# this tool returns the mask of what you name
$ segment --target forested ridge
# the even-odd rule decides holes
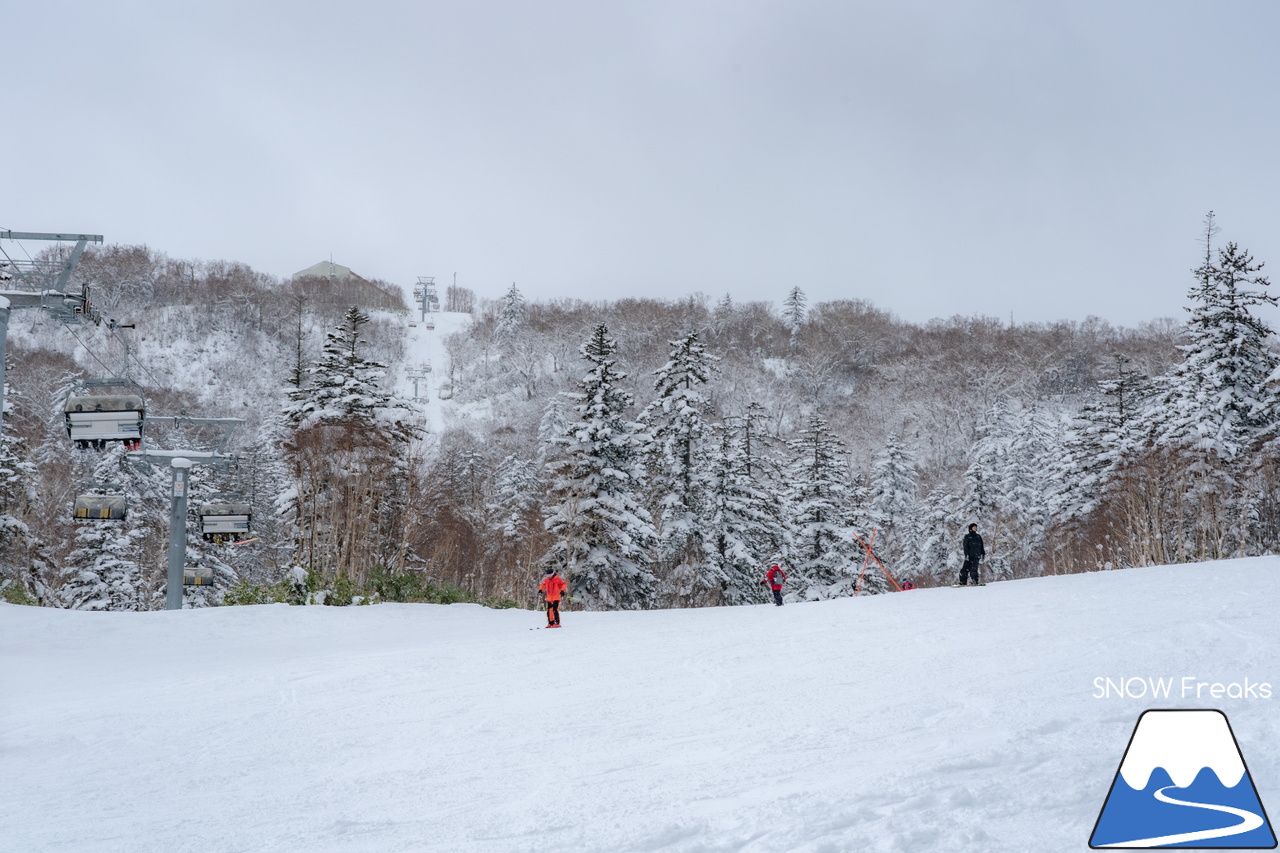
[[[179,261],[142,246],[88,251],[79,270],[106,316],[134,329],[60,325],[31,311],[12,321],[1,495],[3,596],[10,601],[92,609],[150,609],[163,606],[168,473],[129,462],[122,446],[77,450],[62,426],[62,404],[80,378],[126,374],[144,388],[149,414],[244,418],[227,449],[239,459],[234,468],[196,468],[192,498],[237,493],[254,506],[254,540],[239,545],[191,540],[190,559],[214,568],[215,585],[186,593],[191,605],[279,600],[335,603],[445,595],[527,606],[544,566],[564,571],[579,606],[619,609],[763,602],[759,576],[771,561],[788,567],[791,594],[807,599],[892,590],[892,582],[874,566],[861,574],[873,530],[876,554],[896,579],[927,585],[954,580],[964,528],[976,521],[987,542],[986,580],[1272,553],[1280,536],[1280,356],[1259,308],[1273,303],[1259,262],[1234,243],[1219,241],[1211,218],[1185,281],[1161,284],[1187,291],[1187,316],[1118,329],[1100,318],[1036,325],[976,315],[909,324],[875,307],[873,288],[848,299],[808,304],[802,284],[784,291],[776,304],[694,294],[682,300],[526,301],[516,286],[491,301],[454,288],[445,307],[471,308],[471,322],[446,341],[450,364],[436,366],[437,392],[421,403],[404,397],[406,308],[391,285],[344,292],[323,281],[283,282],[238,264]],[[129,516],[118,522],[73,521],[70,508],[77,492],[110,487],[129,496]],[[206,427],[148,428],[148,440],[173,449],[203,449],[216,439]]]

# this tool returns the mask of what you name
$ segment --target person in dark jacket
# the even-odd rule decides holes
[[[969,524],[968,532],[963,539],[963,550],[965,561],[959,576],[959,585],[967,585],[967,579],[971,574],[974,586],[979,584],[979,565],[985,554],[983,539],[977,532],[977,523]]]

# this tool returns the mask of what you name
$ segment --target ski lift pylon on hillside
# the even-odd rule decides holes
[[[91,389],[110,386],[138,390],[136,384],[128,380],[110,379],[106,380],[82,380],[67,400],[64,409],[66,427],[69,437],[80,446],[92,446],[100,448],[108,441],[122,441],[135,446],[142,440],[145,417],[145,403],[140,393],[94,394]]]
[[[76,496],[74,504],[74,519],[79,520],[110,521],[124,520],[127,513],[127,498],[122,494],[86,492]],[[113,484],[85,484],[85,489],[95,489],[105,492],[120,492],[120,487]]]
[[[243,538],[250,531],[252,513],[250,504],[239,501],[235,495],[214,494],[210,500],[201,504],[199,508],[201,523],[201,531],[204,538],[219,543],[229,539]]]

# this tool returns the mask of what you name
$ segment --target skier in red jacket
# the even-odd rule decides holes
[[[562,597],[567,588],[567,582],[557,574],[553,568],[546,568],[545,577],[538,589],[546,604],[548,623],[547,628],[560,628],[559,606]]]
[[[783,584],[786,581],[787,575],[777,564],[773,564],[767,573],[765,579],[761,580],[761,584],[768,585],[773,594],[776,606],[783,606],[783,601],[781,592]]]

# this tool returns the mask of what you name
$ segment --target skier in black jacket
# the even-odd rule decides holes
[[[963,540],[963,550],[965,561],[959,576],[959,585],[966,585],[968,576],[972,576],[974,585],[979,585],[979,565],[985,554],[983,539],[977,532],[976,522],[969,525],[968,531]]]

